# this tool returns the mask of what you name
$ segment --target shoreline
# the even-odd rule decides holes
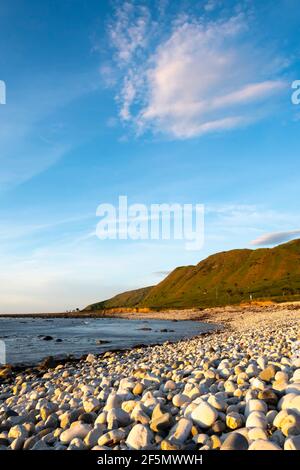
[[[0,365],[0,385],[1,383],[1,370],[9,368],[12,373],[24,371],[28,370],[33,372],[40,373],[48,363],[48,368],[53,368],[61,364],[73,363],[74,364],[81,362],[90,354],[101,360],[106,353],[127,353],[135,349],[146,348],[179,343],[183,341],[195,340],[209,336],[227,332],[239,331],[244,328],[248,321],[253,325],[260,321],[262,316],[264,322],[266,313],[271,313],[273,316],[279,314],[300,309],[300,302],[288,302],[284,304],[265,303],[267,305],[254,305],[249,308],[249,305],[238,306],[232,305],[225,307],[217,307],[200,310],[189,309],[136,313],[134,315],[130,312],[121,312],[117,315],[113,313],[101,316],[97,315],[90,315],[62,316],[56,313],[50,314],[10,314],[9,316],[0,314],[0,318],[64,318],[103,318],[131,320],[164,320],[172,322],[185,321],[192,321],[204,323],[214,326],[213,330],[174,340],[168,340],[161,342],[155,342],[150,344],[140,343],[130,347],[118,348],[110,348],[99,353],[91,352],[84,353],[74,358],[72,354],[64,357],[55,356],[51,355],[44,358],[39,362],[31,364],[24,364],[20,363]]]
[[[190,328],[188,331],[184,330],[180,332],[178,338],[178,331],[176,334],[176,329],[172,330],[165,330],[165,332],[172,332],[171,337],[161,338],[151,338],[146,330],[144,337],[138,338],[136,344],[129,346],[125,341],[121,344],[113,344],[115,341],[102,341],[106,348],[96,351],[92,348],[83,352],[82,351],[76,352],[76,348],[70,352],[55,353],[51,352],[47,353],[37,361],[31,360],[15,362],[9,362],[0,366],[0,381],[1,379],[1,370],[9,368],[11,372],[29,370],[35,371],[39,373],[41,370],[45,369],[45,365],[52,368],[60,364],[64,364],[70,362],[75,363],[85,359],[90,352],[100,359],[106,352],[117,352],[115,353],[127,352],[142,347],[144,348],[158,346],[164,344],[175,344],[179,341],[193,339],[201,336],[210,335],[223,330],[223,326],[212,322],[195,321],[195,328],[191,329],[192,321],[184,318],[182,321],[190,321]],[[153,330],[154,326],[151,323],[151,319],[130,318],[130,321],[135,322],[145,321],[150,326],[145,329],[152,330],[158,333],[161,330]],[[104,319],[126,321],[129,319],[124,317],[103,317],[91,318],[98,320]],[[163,319],[165,326],[168,322],[168,329],[172,327],[172,319]],[[21,316],[14,319],[31,319],[31,316]],[[142,330],[145,328],[137,328]],[[53,334],[53,330],[49,333]],[[74,318],[69,319],[74,321]],[[154,323],[157,320],[153,319]],[[177,322],[180,320],[173,320]]]
[[[49,368],[54,368],[60,365],[70,363],[75,364],[84,360],[89,354],[93,354],[97,358],[101,360],[106,353],[127,353],[134,350],[144,348],[149,348],[163,345],[164,344],[175,344],[181,341],[188,341],[194,339],[201,338],[221,333],[224,329],[222,325],[210,323],[208,324],[212,326],[211,330],[196,333],[190,336],[184,336],[181,338],[172,340],[172,339],[155,342],[149,344],[141,342],[129,347],[109,347],[105,351],[97,352],[91,351],[75,356],[71,354],[65,356],[53,355],[46,356],[38,362],[34,363],[14,363],[0,364],[0,385],[1,383],[1,371],[6,369],[10,370],[12,374],[18,373],[24,371],[34,372],[38,374],[42,371]],[[8,380],[11,381],[12,377],[9,376]]]
[[[270,301],[253,301],[242,304],[234,304],[230,305],[205,308],[181,308],[179,309],[171,308],[163,310],[149,310],[141,309],[141,311],[136,311],[136,309],[118,309],[116,308],[105,311],[90,311],[68,312],[36,313],[24,313],[8,314],[0,313],[0,318],[41,318],[50,319],[69,318],[73,319],[102,318],[115,318],[131,320],[156,320],[185,321],[201,321],[218,323],[220,321],[234,324],[236,315],[255,314],[261,312],[289,310],[300,310],[300,301],[292,301],[277,303]]]
[[[37,374],[31,370],[14,373],[9,382],[0,382],[0,426],[2,449],[61,450],[131,450],[207,450],[211,449],[232,450],[281,450],[300,449],[300,358],[299,337],[300,312],[298,303],[278,306],[229,308],[214,310],[213,320],[224,325],[223,331],[211,332],[188,339],[119,351],[113,351],[98,355],[89,354],[84,358],[42,370]],[[212,321],[212,311],[207,319]]]
[[[180,342],[185,341],[201,339],[224,332],[222,327],[218,328],[216,326],[216,329],[193,335],[189,338],[185,337],[180,339],[163,341],[164,342],[155,342],[150,344],[140,343],[130,347],[108,349],[99,353],[90,352],[82,354],[78,357],[74,357],[71,355],[65,357],[51,356],[47,356],[41,361],[35,364],[21,364],[23,363],[0,365],[0,386],[1,384],[1,370],[9,368],[13,375],[8,377],[7,383],[11,382],[14,375],[15,375],[21,372],[27,372],[39,374],[43,371],[50,369],[53,369],[58,366],[68,364],[76,364],[86,360],[87,356],[91,354],[97,358],[97,360],[102,360],[106,354],[127,354],[135,350],[158,347],[164,345],[175,345]]]
[[[164,320],[172,322],[185,321],[192,321],[205,323],[214,327],[211,331],[201,333],[179,339],[156,342],[150,344],[140,343],[130,347],[118,348],[108,348],[107,350],[97,353],[91,353],[100,359],[107,353],[126,353],[136,349],[145,348],[149,348],[166,344],[176,344],[182,341],[187,341],[226,332],[234,331],[243,328],[243,323],[248,322],[250,317],[250,322],[254,324],[260,320],[261,316],[265,317],[266,313],[272,313],[272,315],[281,314],[283,310],[292,311],[300,309],[300,302],[288,302],[284,304],[275,304],[267,302],[265,305],[257,305],[254,303],[250,308],[248,304],[241,306],[232,305],[224,307],[217,307],[200,310],[196,309],[189,309],[146,312],[141,313],[121,312],[118,314],[112,313],[100,316],[95,314],[69,316],[69,314],[65,316],[56,313],[50,314],[10,314],[9,316],[0,314],[0,318],[51,318],[55,319],[62,318],[93,318],[134,320]],[[40,362],[29,364],[21,363],[0,365],[0,385],[1,383],[1,370],[8,368],[14,373],[29,370],[38,373],[45,369],[45,364],[52,369],[60,364],[77,363],[85,359],[91,351],[79,355],[78,357],[74,357],[71,352],[68,356],[62,357],[53,355],[45,356]]]

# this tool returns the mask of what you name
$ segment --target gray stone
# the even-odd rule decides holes
[[[281,450],[281,448],[274,442],[269,441],[264,439],[258,439],[251,443],[250,447],[249,445],[249,450],[253,450],[255,451],[260,450],[258,451],[273,450]]]
[[[50,448],[44,441],[40,440],[36,442],[31,449],[32,451],[37,450],[51,450],[51,446]]]
[[[220,450],[247,450],[248,448],[248,442],[246,438],[244,436],[237,432],[234,432],[230,433],[221,446]]]
[[[261,412],[259,411],[254,411],[250,413],[246,421],[246,427],[249,428],[254,427],[252,428],[257,428],[257,427],[261,428],[266,429],[268,424],[266,416]]]
[[[168,437],[168,440],[172,442],[179,443],[183,443],[187,440],[190,435],[192,428],[193,424],[191,420],[186,418],[181,418],[174,426],[171,430]]]
[[[152,431],[157,432],[165,431],[170,429],[173,423],[173,418],[171,414],[169,413],[165,413],[160,416],[156,418],[151,421],[150,427]]]
[[[89,448],[96,446],[101,435],[102,436],[106,431],[106,429],[104,425],[97,425],[97,427],[93,428],[87,435],[84,440],[85,445]]]
[[[10,448],[13,450],[21,450],[23,447],[24,442],[24,438],[20,437],[15,439],[14,440],[10,445]]]
[[[117,444],[118,443],[126,438],[126,432],[124,429],[120,428],[121,429],[116,429],[102,435],[98,440],[98,445],[101,446],[109,446],[113,444]]]
[[[300,435],[296,436],[294,436],[287,438],[284,444],[284,450],[300,450]]]

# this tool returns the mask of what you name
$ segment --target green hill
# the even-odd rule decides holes
[[[120,308],[124,307],[133,308],[138,307],[145,297],[150,291],[154,287],[152,286],[148,287],[125,292],[117,295],[110,299],[93,304],[89,305],[85,310],[100,310],[112,308]]]
[[[268,299],[278,301],[300,299],[300,240],[294,240],[276,247],[251,250],[247,249],[241,249],[218,253],[208,257],[195,266],[178,267],[172,272],[158,285],[124,293],[106,301],[88,306],[89,310],[98,310],[117,307],[161,309],[165,308],[208,307],[239,303],[244,301]]]

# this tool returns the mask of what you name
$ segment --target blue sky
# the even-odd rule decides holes
[[[300,79],[300,9],[297,0],[264,1],[192,0],[173,2],[166,0],[141,1],[71,0],[15,1],[2,0],[0,10],[0,80],[5,81],[7,89],[6,105],[0,105],[0,306],[2,312],[56,311],[80,307],[122,291],[159,282],[167,272],[179,265],[194,264],[213,252],[242,247],[267,246],[299,235],[299,141],[300,107],[291,103],[292,81]],[[100,203],[117,204],[119,195],[127,195],[129,203],[200,203],[205,205],[205,244],[200,252],[185,251],[182,241],[101,241],[93,235],[97,224],[96,209]]]

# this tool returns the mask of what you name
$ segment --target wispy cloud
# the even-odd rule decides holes
[[[0,117],[0,162],[1,166],[0,185],[0,190],[10,188],[28,180],[47,169],[58,161],[77,143],[78,138],[68,136],[61,117],[57,118],[57,111],[62,112],[70,105],[83,96],[94,91],[99,85],[92,78],[83,73],[75,77],[67,76],[57,78],[54,74],[36,77],[27,83],[23,83],[21,87],[11,91],[6,106],[2,107]]]
[[[21,239],[30,238],[42,232],[51,232],[51,230],[59,229],[62,227],[75,227],[82,222],[89,222],[93,224],[95,220],[94,214],[85,214],[78,216],[71,216],[54,220],[43,220],[38,223],[28,222],[27,220],[22,223],[14,221],[16,220],[11,221],[2,219],[0,225],[0,241],[2,242]],[[87,235],[83,235],[82,240],[90,237]]]
[[[296,212],[285,212],[267,207],[263,205],[231,204],[211,204],[206,207],[205,214],[206,241],[215,242],[221,242],[225,247],[254,246],[265,246],[283,243],[300,235],[300,230],[290,230],[298,216]],[[285,231],[281,230],[285,227]]]
[[[153,274],[157,276],[162,277],[168,276],[171,272],[172,271],[168,270],[170,271],[164,270],[160,271],[157,271],[153,273]]]
[[[120,117],[124,122],[132,124],[138,134],[150,129],[156,133],[163,133],[173,138],[184,139],[214,132],[224,131],[247,125],[258,119],[266,112],[265,104],[281,92],[288,85],[279,77],[283,62],[266,51],[258,52],[253,40],[244,37],[249,29],[247,12],[241,12],[228,17],[222,17],[214,21],[188,15],[180,15],[172,20],[168,17],[164,24],[157,25],[150,12],[145,6],[137,7],[127,1],[123,6],[119,6],[115,18],[109,25],[110,38],[115,51],[115,64],[123,73],[123,77],[119,82],[119,89],[117,96]],[[210,11],[215,7],[216,2],[207,2],[205,10]],[[264,112],[260,109],[264,105]]]
[[[118,4],[115,10],[115,16],[108,26],[109,36],[112,44],[115,48],[117,59],[120,65],[129,64],[139,49],[144,49],[147,45],[147,36],[149,23],[151,18],[149,9],[143,5],[134,5],[133,3],[125,1],[122,6]]]
[[[251,245],[258,246],[266,246],[283,243],[291,240],[300,236],[300,229],[296,230],[288,231],[284,232],[280,232],[268,233],[261,236],[252,241],[251,240]]]

